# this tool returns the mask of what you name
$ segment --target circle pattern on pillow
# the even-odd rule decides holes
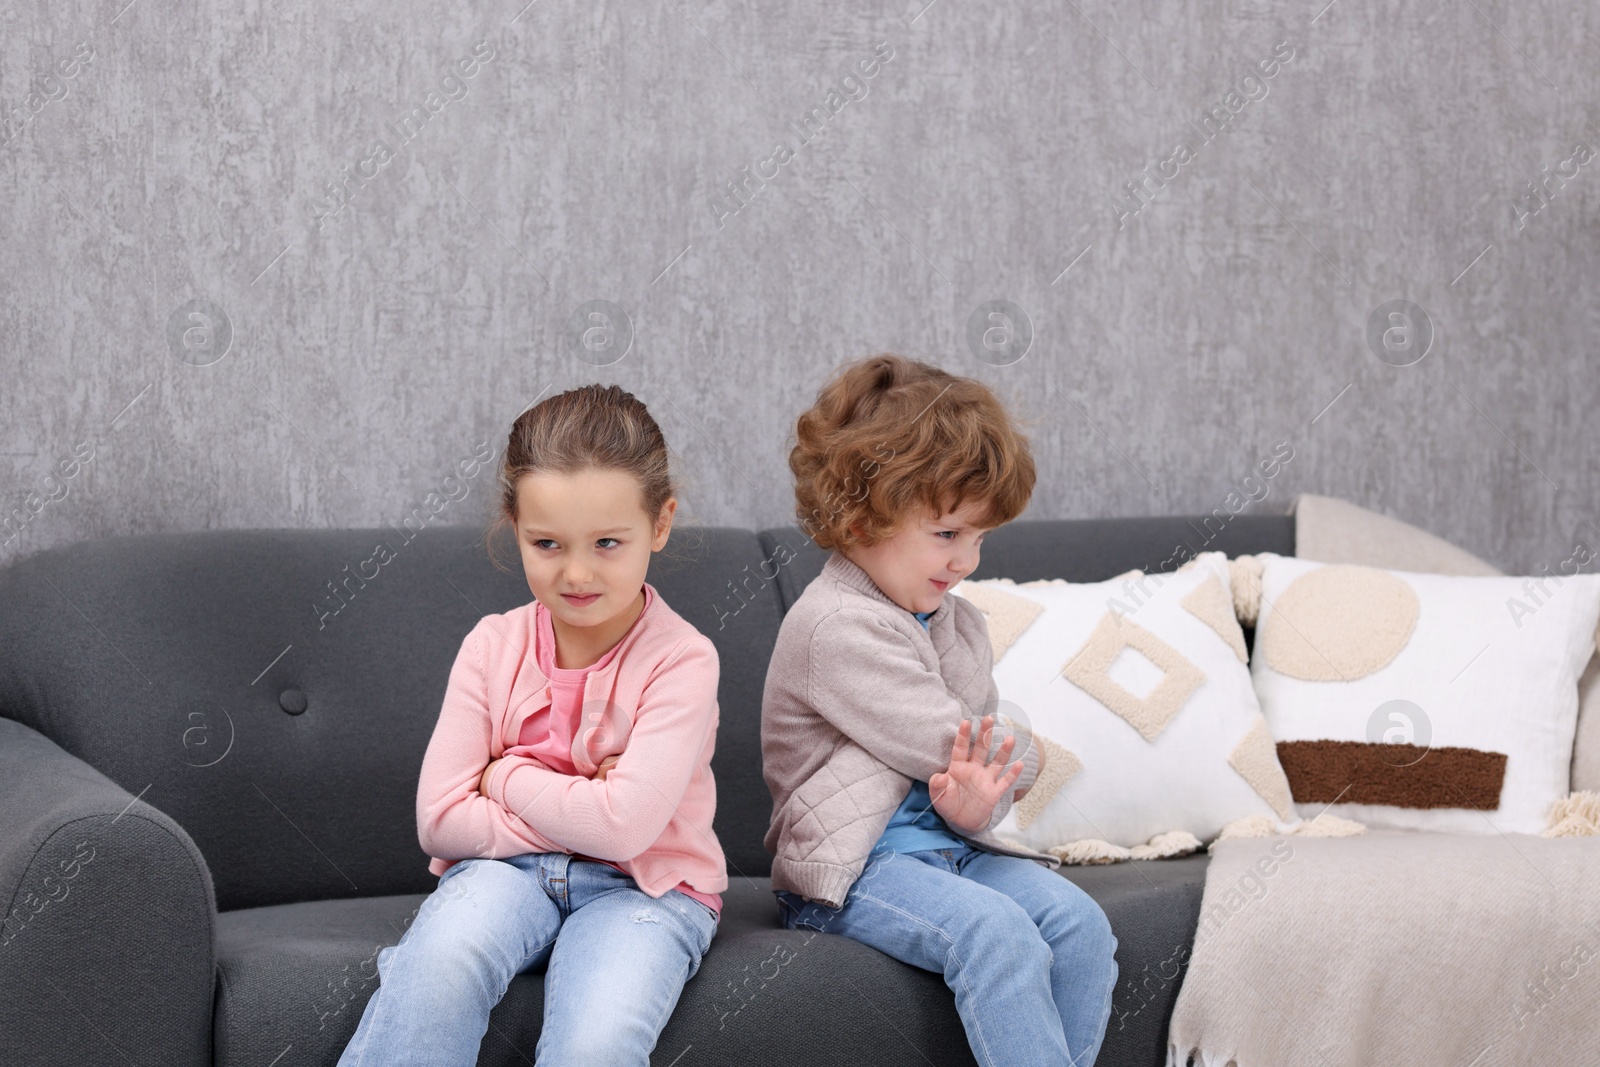
[[[1403,579],[1375,568],[1351,565],[1327,565],[1296,578],[1271,605],[1275,626],[1265,627],[1259,637],[1261,654],[1272,668],[1282,674],[1306,681],[1352,681],[1369,675],[1387,666],[1405,647],[1415,627],[1421,608],[1415,591]]]

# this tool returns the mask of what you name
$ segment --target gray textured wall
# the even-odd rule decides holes
[[[536,397],[593,380],[616,381],[648,402],[679,458],[685,520],[762,527],[791,514],[784,437],[831,367],[874,350],[897,350],[991,382],[1031,421],[1042,475],[1029,518],[1209,512],[1282,440],[1295,450],[1257,510],[1280,511],[1301,490],[1337,495],[1435,530],[1510,570],[1565,559],[1576,536],[1600,546],[1596,339],[1600,174],[1600,7],[1550,2],[1073,3],[816,5],[496,3],[327,5],[299,0],[217,4],[34,2],[0,12],[0,181],[5,191],[0,417],[1,561],[63,541],[135,532],[216,527],[367,525],[399,520]],[[991,348],[969,344],[968,321],[991,300],[1025,312],[1032,341]],[[625,309],[607,348],[574,345],[568,320],[594,299]],[[1396,299],[1424,308],[1433,338],[1419,361],[1422,321],[1370,344],[1373,311]],[[483,515],[491,479],[480,474],[442,520],[468,523]]]

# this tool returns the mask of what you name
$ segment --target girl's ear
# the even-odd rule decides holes
[[[673,517],[677,506],[677,501],[675,497],[669,497],[656,520],[652,550],[657,552],[664,547],[669,536]]]

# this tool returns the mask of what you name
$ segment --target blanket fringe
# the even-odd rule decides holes
[[[1324,812],[1310,820],[1301,820],[1291,825],[1283,824],[1266,815],[1246,816],[1226,824],[1208,848],[1208,852],[1213,852],[1220,841],[1236,838],[1250,838],[1277,835],[1293,835],[1305,837],[1340,837],[1361,835],[1367,832],[1367,827],[1361,823]]]
[[[1310,837],[1330,837],[1353,836],[1365,833],[1367,828],[1363,824],[1324,812],[1315,818],[1288,825],[1275,821],[1272,817],[1258,814],[1243,817],[1226,824],[1206,849],[1213,852],[1218,843],[1227,839],[1263,837],[1282,834]],[[1600,836],[1600,791],[1576,791],[1552,804],[1547,817],[1547,826],[1540,834],[1547,838]],[[1114,862],[1114,859],[1084,859],[1076,862]]]
[[[1197,851],[1203,844],[1192,834],[1181,829],[1155,835],[1147,843],[1127,848],[1099,839],[1082,839],[1063,845],[1052,846],[1043,850],[1070,865],[1099,865],[1134,860],[1159,859],[1188,854]]]
[[[1555,802],[1551,807],[1547,827],[1540,836],[1558,837],[1600,836],[1600,793],[1592,791],[1577,791]]]
[[[1355,836],[1368,832],[1364,824],[1323,812],[1314,819],[1284,824],[1266,815],[1245,816],[1226,824],[1208,847],[1189,831],[1177,830],[1157,834],[1144,844],[1125,847],[1101,839],[1087,838],[1040,849],[1069,865],[1101,865],[1136,860],[1162,859],[1190,854],[1205,847],[1210,853],[1220,841],[1235,838],[1252,838],[1283,834],[1307,837],[1334,837]],[[1001,841],[1019,848],[1033,848],[1018,841],[1002,836]],[[1600,818],[1600,795],[1590,794],[1596,801],[1592,815]]]

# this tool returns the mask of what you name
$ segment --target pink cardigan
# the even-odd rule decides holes
[[[609,663],[587,675],[583,716],[570,753],[580,775],[589,776],[608,755],[621,754],[603,780],[560,774],[530,757],[508,756],[490,777],[487,797],[477,789],[485,765],[518,743],[522,722],[551,703],[551,691],[535,655],[535,603],[481,619],[464,640],[450,674],[442,709],[422,763],[416,809],[419,841],[436,876],[464,858],[498,858],[536,851],[571,852],[618,863],[649,896],[658,897],[683,882],[704,893],[720,893],[728,887],[725,858],[712,828],[716,792],[711,769],[718,715],[719,660],[713,643],[675,612],[652,586],[653,596]]]

